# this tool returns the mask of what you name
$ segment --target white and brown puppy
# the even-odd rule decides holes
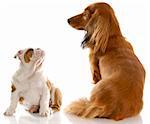
[[[39,48],[36,49],[28,48],[29,49],[19,50],[15,56],[16,59],[18,57],[20,60],[20,66],[19,68],[14,75],[12,79],[12,87],[11,85],[12,90],[11,97],[11,101],[10,105],[4,114],[4,115],[9,116],[13,115],[17,106],[18,100],[21,104],[25,105],[28,111],[33,113],[38,112],[42,116],[48,116],[51,112],[51,108],[55,111],[59,111],[62,101],[62,97],[61,93],[59,89],[54,87],[53,85],[43,73],[42,65],[44,60],[45,54],[45,52]]]

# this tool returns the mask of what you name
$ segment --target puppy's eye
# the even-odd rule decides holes
[[[33,48],[29,48],[28,51],[32,51],[33,53],[34,49]]]

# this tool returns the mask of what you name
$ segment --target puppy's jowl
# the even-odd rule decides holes
[[[17,106],[18,101],[25,106],[28,111],[32,113],[37,113],[38,111],[40,115],[43,116],[47,116],[54,111],[59,111],[62,101],[62,97],[61,93],[59,89],[54,87],[53,85],[43,73],[43,71],[42,67],[45,55],[45,52],[42,50],[38,48],[37,49],[27,48],[29,49],[19,50],[15,56],[15,58],[19,58],[20,62],[20,66],[19,68],[14,75],[12,79],[11,101],[10,105],[4,114],[4,115],[9,116],[13,115]]]

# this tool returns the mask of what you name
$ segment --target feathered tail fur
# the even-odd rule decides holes
[[[105,107],[103,106],[99,106],[99,107],[95,105],[86,99],[84,98],[81,99],[77,101],[72,102],[69,106],[68,105],[66,109],[65,107],[65,112],[72,114],[74,114],[81,117],[86,118],[92,118],[99,117],[103,117],[108,113],[105,111]]]

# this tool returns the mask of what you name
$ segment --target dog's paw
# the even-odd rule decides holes
[[[12,116],[15,111],[13,109],[9,108],[4,112],[5,117],[6,116]]]
[[[39,114],[40,116],[45,117],[49,116],[52,112],[51,109],[47,108],[43,109],[40,109]]]

